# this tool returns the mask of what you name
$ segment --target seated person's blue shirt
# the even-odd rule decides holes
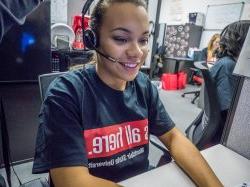
[[[211,76],[212,76],[214,80],[216,85],[219,102],[221,111],[228,110],[231,104],[232,98],[237,86],[237,78],[233,73],[234,68],[236,63],[233,59],[227,56],[225,56],[217,61],[212,67],[210,70]]]
[[[33,173],[38,173],[47,172],[52,168],[72,166],[84,166],[89,168],[90,173],[96,176],[114,181],[119,181],[124,179],[129,174],[133,175],[140,170],[145,170],[148,168],[149,134],[160,136],[167,132],[175,126],[169,117],[159,97],[157,89],[143,73],[139,73],[133,81],[127,83],[126,89],[122,91],[115,90],[106,85],[96,74],[95,68],[92,67],[87,69],[70,72],[56,79],[50,86],[43,104],[39,115],[40,121],[37,138],[33,169]]]

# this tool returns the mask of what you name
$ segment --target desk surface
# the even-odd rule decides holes
[[[184,57],[165,57],[165,59],[169,59],[179,61],[192,61],[193,63],[194,60],[190,58]]]
[[[224,186],[229,187],[241,184],[243,182],[250,182],[250,160],[247,159],[225,147],[222,145],[217,145],[212,147],[201,152],[204,157],[212,168],[218,177],[222,182]],[[178,186],[189,187],[194,187],[195,185],[181,169],[173,162],[137,176],[131,178],[119,183],[122,185],[130,187],[136,187],[140,186],[147,187]]]

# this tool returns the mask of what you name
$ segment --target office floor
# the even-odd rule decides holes
[[[188,85],[185,89],[176,91],[170,91],[160,90],[159,93],[162,101],[165,107],[171,118],[175,123],[178,129],[180,129],[183,133],[187,127],[195,118],[199,113],[201,109],[198,108],[196,104],[191,104],[191,100],[193,96],[194,95],[188,95],[184,97],[186,98],[181,97],[181,94],[186,91],[197,90],[198,88],[196,86]],[[32,166],[32,162],[27,162],[29,163],[26,163],[14,166],[16,172],[22,183],[24,183],[34,179],[47,176],[47,174],[36,175],[32,175],[31,172]],[[155,147],[151,146],[150,145],[150,150],[149,159],[152,163],[157,162],[160,156],[160,152]],[[14,187],[18,187],[19,185],[18,181],[13,172],[12,173],[12,186]],[[0,169],[0,174],[4,176],[5,176],[5,171],[2,169]]]
[[[184,133],[185,130],[197,116],[201,110],[201,109],[197,107],[198,101],[200,99],[197,99],[195,104],[192,104],[191,101],[195,95],[191,94],[185,95],[184,99],[182,96],[181,97],[182,93],[195,90],[199,90],[200,88],[196,86],[191,85],[187,85],[186,89],[170,91],[160,90],[159,94],[167,112],[168,112],[171,118],[175,123],[177,127],[180,130]]]

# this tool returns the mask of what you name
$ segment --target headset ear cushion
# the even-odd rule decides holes
[[[86,29],[83,34],[83,40],[85,45],[88,49],[93,50],[96,48],[97,48],[97,40],[96,35],[94,31],[90,29]]]

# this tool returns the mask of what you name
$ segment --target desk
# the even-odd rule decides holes
[[[178,73],[180,64],[181,61],[188,62],[193,62],[193,59],[189,58],[179,57],[165,57],[165,59],[170,60],[174,60],[176,62],[174,70],[174,73]]]
[[[214,146],[205,150],[201,152],[202,154],[214,171],[223,184],[223,185],[227,187],[231,187],[242,183],[243,182],[250,182],[250,160],[247,159],[225,147],[221,144]],[[194,187],[195,185],[191,180],[174,162],[170,163],[150,171],[128,179],[124,181],[120,182],[120,184],[126,187],[136,187],[140,186],[147,187],[156,187],[171,186]]]

